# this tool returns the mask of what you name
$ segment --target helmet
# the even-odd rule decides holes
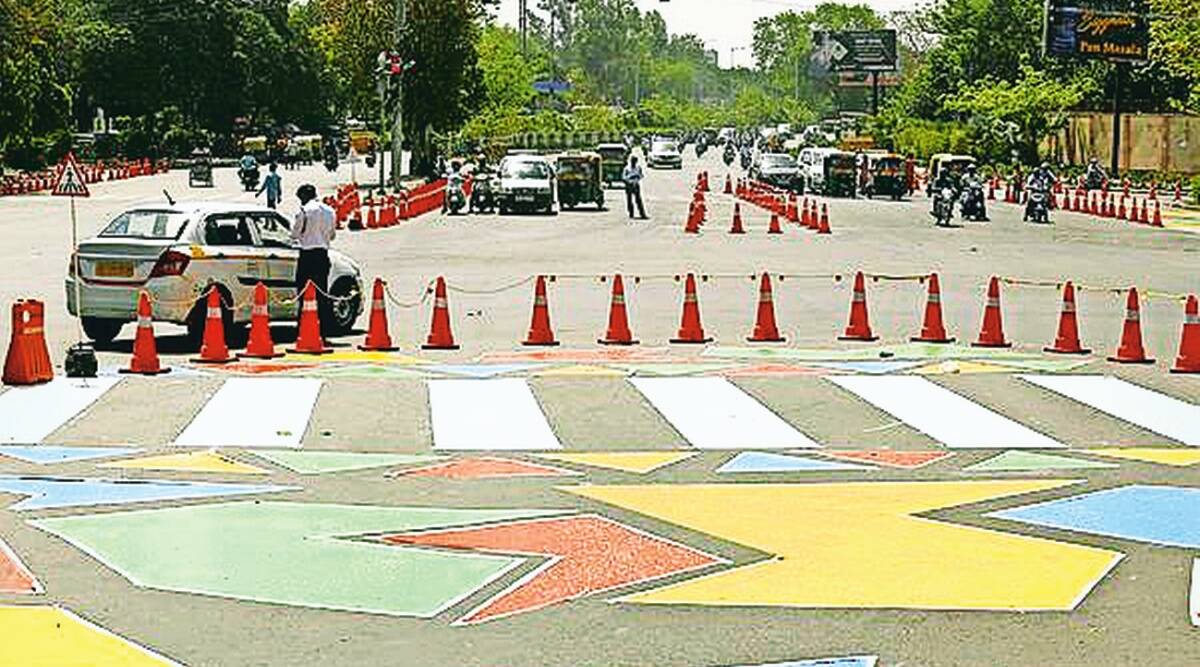
[[[1051,168],[1048,162],[1044,162],[1040,165],[1039,169],[1043,171],[1047,171]]]
[[[966,171],[969,173],[975,173],[977,168],[977,167],[974,163],[970,164],[966,167]]]

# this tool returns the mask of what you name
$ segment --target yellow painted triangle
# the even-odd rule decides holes
[[[618,470],[640,474],[645,474],[657,469],[695,456],[698,452],[651,451],[653,452],[592,452],[541,454],[537,457],[549,460]]]
[[[1103,448],[1081,450],[1086,453],[1115,458],[1161,464],[1180,467],[1194,465],[1200,462],[1200,450],[1179,448]]]
[[[931,364],[909,371],[914,374],[925,375],[960,374],[1001,373],[1014,373],[1014,368],[989,363],[973,361],[949,360]]]
[[[113,468],[156,470],[236,474],[269,474],[268,470],[229,459],[211,450],[174,454],[160,455],[120,461],[104,464],[98,467]]]
[[[408,355],[386,352],[379,352],[348,350],[338,350],[326,355],[316,357],[309,355],[286,355],[283,361],[305,361],[310,363],[315,360],[324,363],[332,362],[337,363],[376,363],[408,366],[428,363],[426,360]]]
[[[623,377],[628,374],[624,371],[602,366],[588,365],[572,365],[548,369],[536,372],[535,375],[539,377]]]

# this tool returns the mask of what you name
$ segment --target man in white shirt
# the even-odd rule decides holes
[[[626,194],[628,216],[633,219],[635,203],[640,219],[647,219],[641,193],[641,185],[644,175],[637,157],[631,157],[630,162],[623,171],[623,178]]]
[[[319,200],[315,186],[307,183],[298,189],[296,195],[302,205],[293,222],[291,233],[292,240],[300,248],[296,274],[296,288],[301,296],[308,282],[313,282],[318,290],[318,311],[323,331],[331,328],[333,320],[329,299],[325,295],[328,289],[328,280],[330,269],[328,250],[336,234],[336,217],[333,209]]]

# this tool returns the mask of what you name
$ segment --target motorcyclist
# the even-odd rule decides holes
[[[1085,187],[1090,190],[1095,190],[1102,189],[1108,178],[1107,174],[1096,157],[1092,157],[1089,162],[1085,176]]]
[[[937,207],[942,198],[942,192],[947,188],[951,190],[951,194],[945,204],[953,208],[954,202],[958,200],[960,195],[960,185],[959,180],[951,170],[943,168],[939,172],[933,184],[932,191],[933,193],[932,204],[930,215],[936,219],[938,225],[943,225],[942,221],[938,217]]]
[[[1034,204],[1034,199],[1033,194],[1038,193],[1044,195],[1043,201],[1047,201],[1055,182],[1055,176],[1051,171],[1048,162],[1043,162],[1028,178],[1026,186],[1030,193],[1030,196],[1026,204],[1023,221],[1029,221],[1033,212]]]
[[[975,164],[969,164],[963,177],[962,184],[964,217],[969,209],[978,221],[989,221],[986,209],[986,199],[983,195],[984,179],[979,175]]]
[[[723,159],[726,164],[732,164],[736,156],[736,150],[733,142],[731,141],[726,143],[723,155]]]
[[[455,159],[450,161],[448,167],[445,172],[445,177],[447,181],[447,188],[445,197],[443,199],[442,214],[450,212],[452,198],[458,197],[465,201],[465,195],[463,183],[462,166],[459,160]]]
[[[260,174],[257,160],[254,155],[246,153],[240,159],[238,173],[239,178],[245,187],[249,190],[258,186]]]

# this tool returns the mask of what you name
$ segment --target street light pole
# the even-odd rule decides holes
[[[397,87],[396,106],[394,111],[392,131],[392,151],[391,180],[393,190],[399,190],[401,185],[401,177],[403,169],[403,119],[404,97],[404,76],[403,72],[395,78]],[[402,35],[406,27],[407,17],[407,0],[395,0],[395,13],[394,50],[403,59],[401,48]]]

